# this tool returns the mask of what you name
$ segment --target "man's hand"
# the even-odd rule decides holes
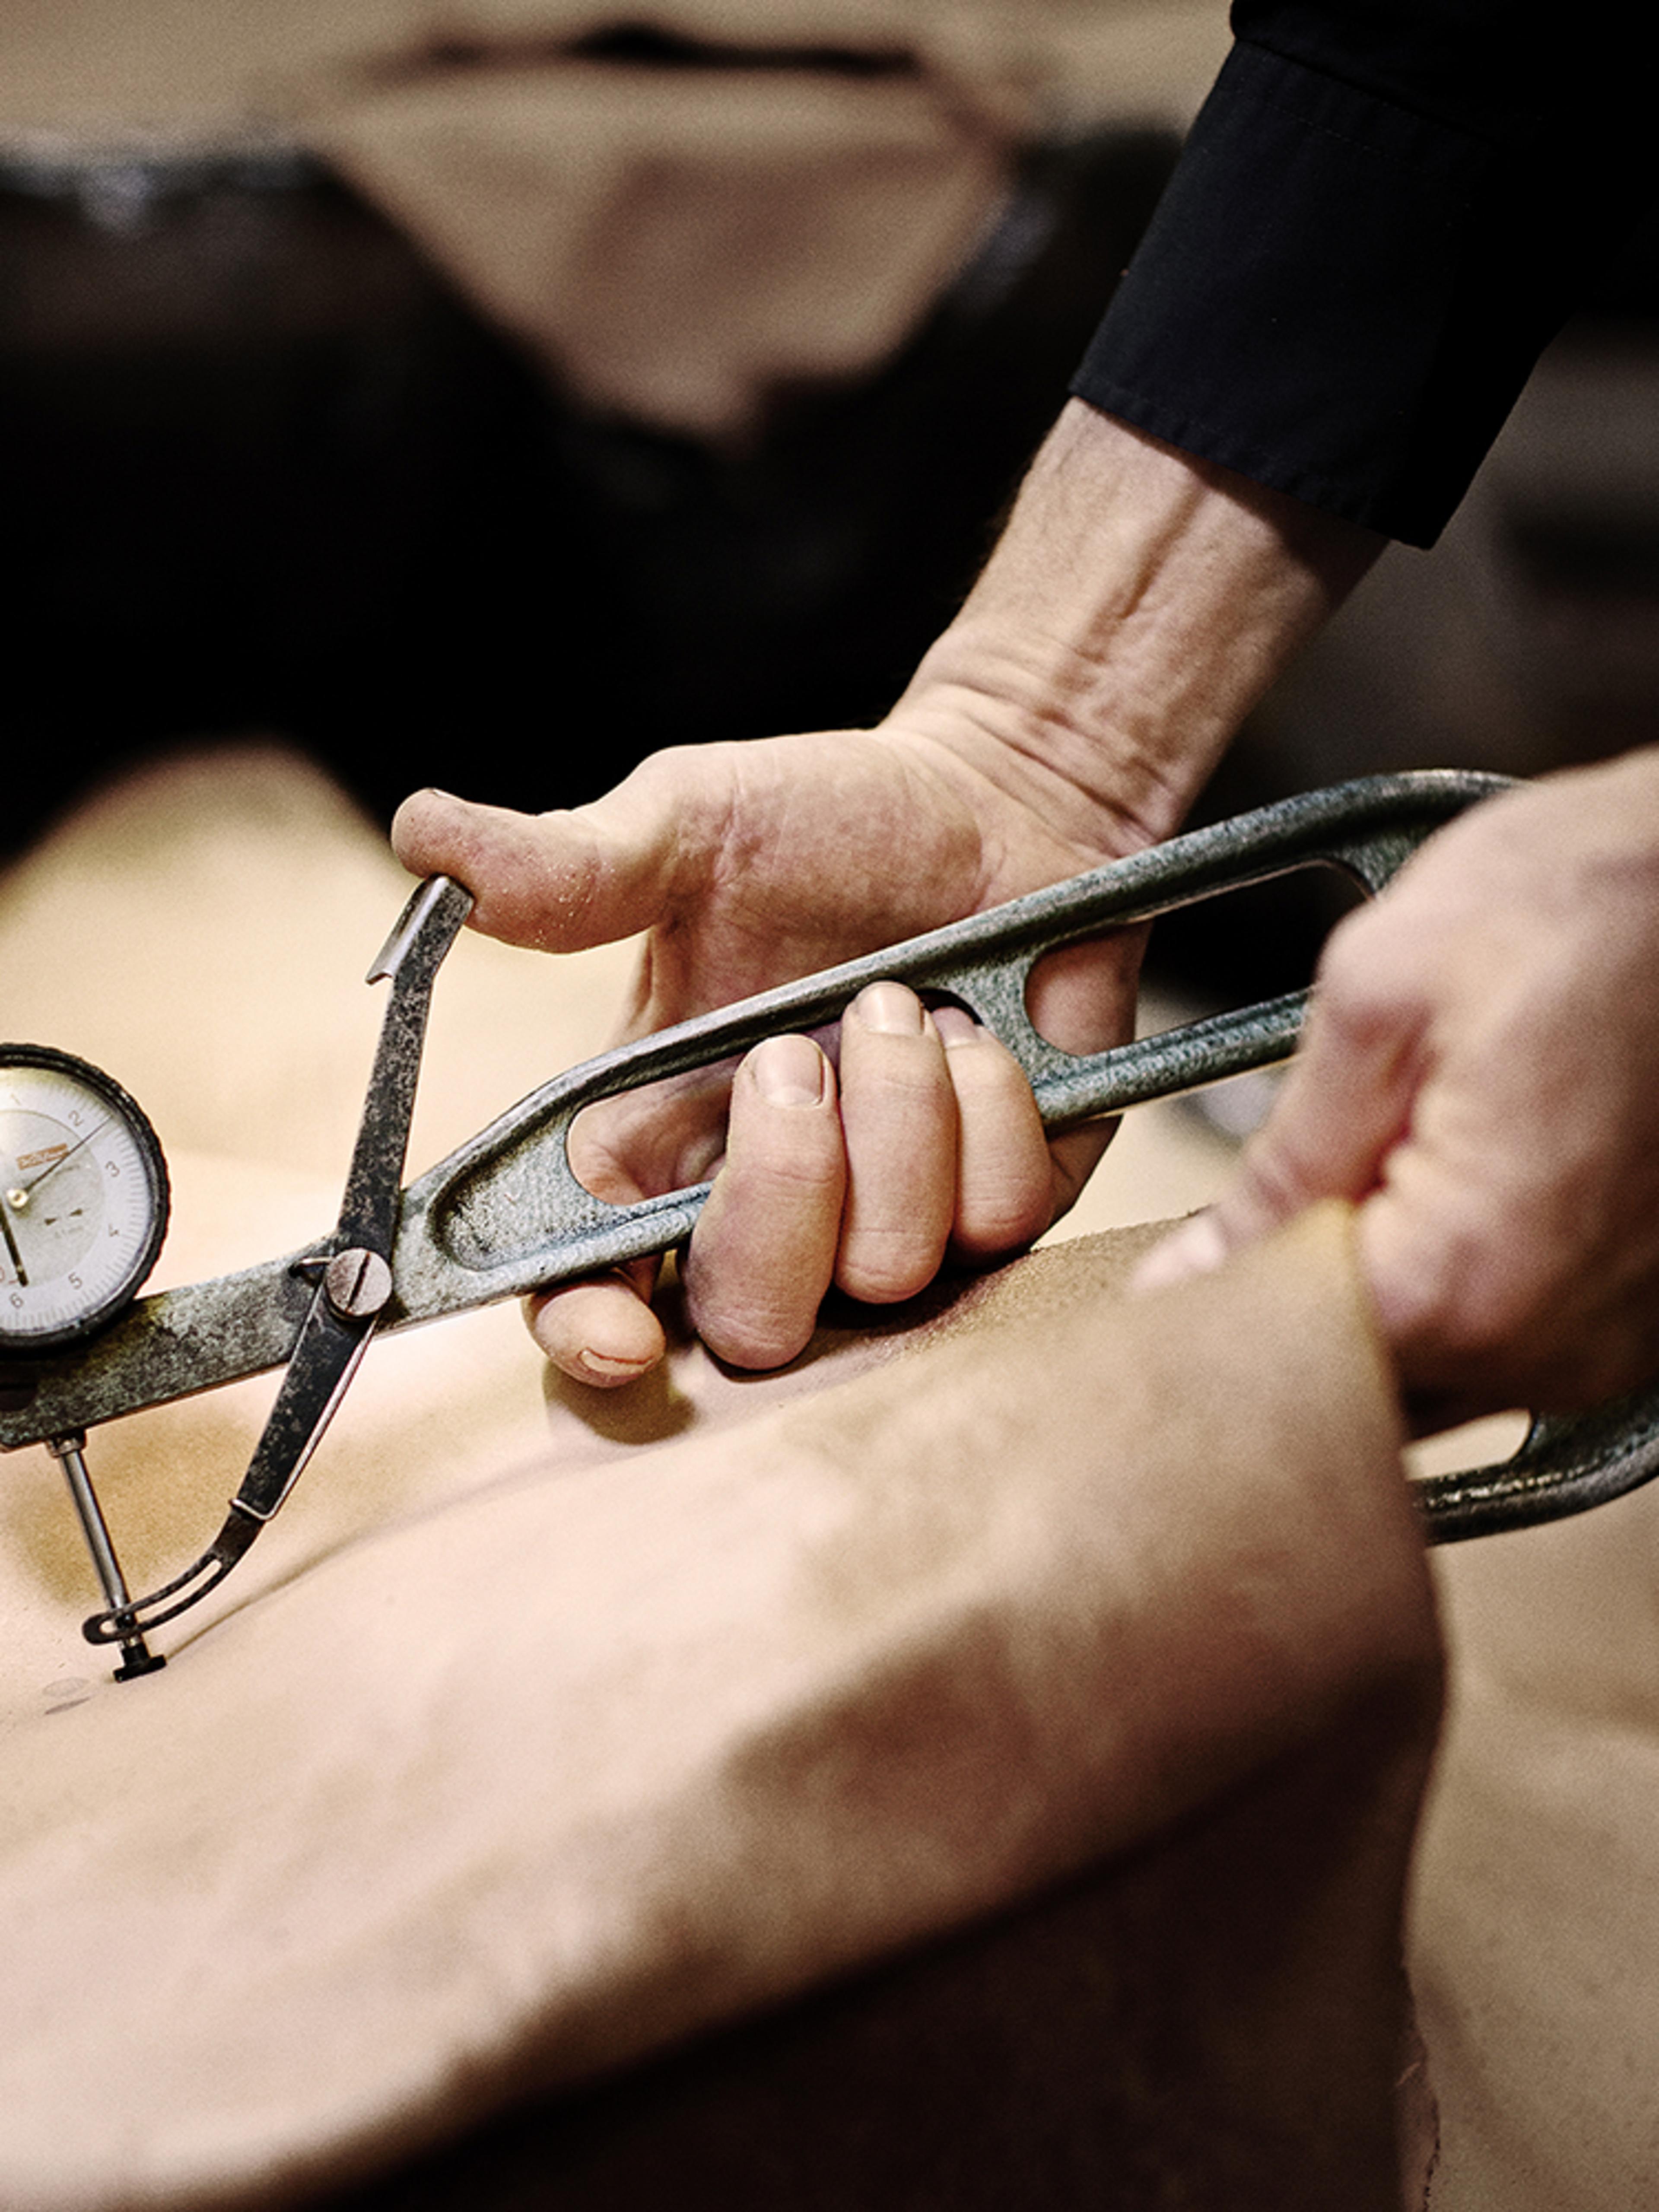
[[[394,840],[406,865],[451,872],[476,891],[476,926],[506,940],[562,951],[648,931],[623,1036],[635,1036],[906,937],[1095,864],[1111,848],[1059,832],[929,738],[885,728],[661,753],[595,805],[532,818],[425,792],[400,810]],[[713,1350],[745,1367],[781,1364],[803,1348],[830,1283],[874,1304],[902,1299],[926,1286],[947,1254],[982,1259],[1030,1242],[1071,1200],[1103,1141],[1097,1132],[1062,1139],[1050,1151],[1018,1065],[996,1040],[954,1008],[931,1016],[903,986],[884,982],[862,993],[836,1038],[774,1038],[730,1069],[596,1108],[579,1123],[572,1160],[588,1187],[616,1201],[702,1180],[724,1159],[686,1267],[694,1321]],[[533,1315],[537,1338],[558,1364],[588,1381],[624,1381],[655,1362],[662,1346],[646,1269],[550,1295]],[[1130,939],[1083,962],[1056,963],[1035,991],[1034,1018],[1060,1042],[1090,1049],[1129,1033],[1138,944]]]
[[[1571,1410],[1635,1386],[1659,1370],[1659,753],[1650,751],[1496,798],[1440,832],[1376,902],[1345,921],[1327,947],[1306,1036],[1279,1102],[1219,1204],[1178,1232],[1145,1263],[1142,1287],[1200,1272],[1318,1198],[1337,1194],[1358,1201],[1361,1263],[1401,1377],[1425,1426],[1505,1407]]]
[[[422,793],[399,812],[393,842],[411,870],[450,872],[477,895],[474,925],[507,940],[559,951],[646,932],[640,979],[621,1034],[634,1036],[929,929],[1171,835],[1237,725],[1291,653],[1370,563],[1382,541],[1178,452],[1073,401],[1042,447],[984,575],[878,728],[658,754],[596,805],[532,819]],[[772,1039],[737,1074],[724,1136],[725,1078],[611,1104],[583,1123],[578,1171],[599,1194],[618,1200],[698,1181],[725,1163],[692,1246],[688,1276],[694,1321],[714,1351],[745,1366],[781,1364],[802,1349],[831,1281],[868,1300],[898,1299],[923,1287],[948,1249],[981,1258],[1027,1243],[1068,1202],[1104,1139],[1085,1131],[1045,1149],[1033,1103],[1009,1054],[975,1026],[888,984],[865,994],[834,1040]],[[650,1269],[548,1298],[532,1317],[538,1340],[562,1368],[592,1382],[628,1381],[660,1357],[663,1335],[646,1305]],[[1137,946],[1122,941],[1050,959],[1033,984],[1033,1019],[1062,1048],[1097,1049],[1129,1034]]]

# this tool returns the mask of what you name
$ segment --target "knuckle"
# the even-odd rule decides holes
[[[1550,1289],[1527,1270],[1502,1263],[1502,1255],[1470,1224],[1448,1223],[1434,1236],[1413,1245],[1407,1261],[1376,1287],[1386,1329],[1407,1372],[1434,1382],[1475,1385],[1526,1364],[1528,1349],[1549,1329]]]
[[[805,1346],[815,1324],[820,1286],[803,1267],[792,1280],[708,1262],[694,1242],[684,1267],[688,1316],[696,1334],[715,1356],[737,1368],[761,1370],[785,1364]]]
[[[843,1157],[838,1142],[831,1141],[818,1145],[793,1145],[770,1148],[763,1153],[750,1152],[740,1164],[743,1184],[757,1206],[778,1206],[792,1212],[799,1209],[815,1216],[827,1200],[839,1201],[845,1178]]]
[[[1024,1250],[1049,1225],[1046,1208],[1043,1216],[1008,1214],[960,1223],[951,1235],[951,1249],[964,1261],[978,1264]]]
[[[697,1330],[709,1350],[727,1364],[748,1370],[764,1370],[786,1365],[804,1350],[811,1335],[815,1316],[804,1321],[764,1310],[697,1318]]]
[[[1300,1211],[1314,1194],[1316,1183],[1294,1138],[1280,1125],[1271,1121],[1249,1141],[1241,1157],[1236,1185],[1223,1204],[1250,1227],[1285,1221]]]
[[[865,1229],[849,1240],[837,1263],[835,1279],[837,1287],[863,1304],[881,1304],[898,1303],[922,1291],[935,1273],[943,1255],[942,1246],[925,1243],[903,1230]]]
[[[952,1232],[952,1243],[965,1257],[987,1258],[1024,1247],[1047,1230],[1054,1212],[1053,1180],[1045,1155],[1040,1170],[1018,1184],[991,1193],[981,1192],[965,1194]]]
[[[1393,952],[1394,933],[1383,908],[1369,905],[1346,917],[1328,937],[1319,960],[1316,980],[1316,1004],[1320,1019],[1328,1026],[1334,1025],[1349,1039],[1362,1044],[1389,1033],[1398,1027],[1403,1015],[1402,983]],[[1407,964],[1407,977],[1418,974],[1421,961],[1414,959]]]

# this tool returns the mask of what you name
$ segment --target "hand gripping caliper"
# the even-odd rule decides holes
[[[577,1114],[597,1101],[732,1058],[769,1036],[834,1023],[866,983],[896,978],[934,1001],[962,1004],[1014,1054],[1050,1133],[1285,1060],[1296,1044],[1310,994],[1299,991],[1088,1055],[1066,1054],[1041,1037],[1025,1006],[1030,971],[1046,953],[1312,863],[1336,866],[1367,893],[1378,892],[1426,836],[1467,806],[1505,787],[1495,777],[1439,770],[1373,778],[1305,795],[1199,830],[917,938],[620,1047],[553,1079],[409,1186],[399,1188],[433,981],[471,904],[463,887],[436,877],[416,890],[369,975],[391,989],[339,1218],[331,1233],[299,1255],[133,1301],[166,1225],[167,1181],[158,1145],[132,1100],[99,1071],[44,1048],[0,1046],[0,1449],[45,1442],[63,1463],[106,1601],[83,1627],[89,1641],[120,1647],[122,1678],[161,1665],[144,1638],[222,1582],[290,1494],[376,1332],[405,1328],[665,1252],[689,1237],[709,1187],[706,1182],[618,1206],[593,1196],[571,1169],[567,1144]],[[140,1597],[129,1593],[83,1462],[85,1431],[100,1422],[278,1366],[287,1370],[250,1466],[211,1544],[183,1573]],[[1491,1468],[1419,1481],[1417,1494],[1430,1540],[1447,1541],[1562,1516],[1637,1486],[1659,1471],[1659,1387],[1576,1417],[1536,1419],[1515,1457]],[[100,1277],[93,1264],[106,1249],[118,1255]]]

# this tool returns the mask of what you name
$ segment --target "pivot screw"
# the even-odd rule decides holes
[[[380,1255],[363,1248],[351,1248],[337,1255],[330,1261],[324,1277],[324,1291],[333,1312],[341,1319],[368,1319],[380,1313],[390,1298],[393,1286],[391,1267]]]

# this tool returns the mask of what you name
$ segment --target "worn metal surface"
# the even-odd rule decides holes
[[[223,1526],[205,1553],[181,1574],[139,1599],[121,1596],[83,1625],[88,1641],[131,1643],[136,1632],[170,1620],[205,1596],[245,1554],[258,1528],[276,1514],[303,1472],[356,1372],[389,1294],[403,1172],[434,979],[473,903],[470,893],[445,878],[435,878],[417,888],[368,973],[368,981],[387,980],[391,987],[337,1227],[331,1238],[293,1269],[311,1286],[309,1302],[293,1344],[280,1391]]]
[[[392,1262],[400,1212],[400,1184],[413,1111],[431,993],[436,972],[471,907],[471,895],[447,878],[431,878],[415,892],[369,973],[368,981],[388,980],[391,987],[336,1231],[315,1257],[328,1261],[348,1251],[356,1256],[353,1275]],[[298,1334],[284,1381],[233,1509],[262,1522],[277,1511],[314,1449],[386,1303],[369,1301],[358,1314],[343,1314],[327,1293],[332,1267],[306,1267],[316,1288]]]
[[[47,1448],[62,1468],[86,1545],[107,1604],[113,1608],[125,1608],[130,1601],[126,1583],[84,1461],[84,1437],[77,1433],[52,1439]],[[151,1653],[142,1633],[131,1625],[112,1640],[120,1644],[123,1663],[116,1671],[116,1680],[132,1679],[157,1670],[167,1663],[162,1656]]]
[[[1294,994],[1088,1056],[1066,1054],[1040,1037],[1025,1011],[1030,972],[1046,952],[1304,865],[1340,866],[1370,892],[1379,889],[1430,833],[1471,804],[1504,787],[1502,778],[1433,771],[1374,778],[1302,796],[1188,835],[936,931],[616,1049],[555,1077],[402,1193],[392,1255],[394,1292],[379,1322],[383,1330],[437,1318],[670,1249],[690,1234],[708,1188],[704,1184],[619,1206],[593,1197],[574,1176],[566,1142],[576,1115],[590,1103],[738,1054],[769,1035],[831,1023],[868,981],[890,977],[965,1004],[1013,1052],[1031,1083],[1045,1125],[1055,1130],[1286,1058],[1300,1030],[1306,994]],[[374,1224],[258,1267],[143,1299],[90,1345],[39,1358],[0,1393],[0,1447],[13,1448],[281,1364],[290,1358],[313,1298],[296,1267],[353,1243],[374,1248]],[[341,1224],[362,1213],[361,1188],[384,1193],[387,1179],[359,1140]],[[420,1043],[416,1027],[388,1057],[394,1081],[410,1080]]]
[[[1024,1002],[1030,970],[1046,952],[1310,863],[1334,864],[1375,893],[1437,827],[1505,785],[1501,777],[1434,771],[1373,778],[1297,798],[1176,840],[939,930],[599,1056],[544,1085],[396,1197],[396,1185],[432,974],[449,937],[433,934],[422,984],[387,1021],[369,1098],[388,1085],[386,1111],[367,1112],[338,1230],[305,1253],[143,1300],[92,1343],[0,1375],[0,1447],[14,1448],[280,1364],[291,1358],[314,1300],[315,1265],[349,1245],[392,1255],[394,1287],[378,1326],[402,1328],[669,1249],[690,1234],[708,1188],[702,1184],[620,1207],[592,1196],[570,1170],[566,1141],[577,1113],[594,1101],[734,1056],[769,1035],[832,1023],[867,982],[889,977],[967,1006],[1013,1052],[1031,1083],[1045,1125],[1054,1131],[1285,1059],[1301,1030],[1306,994],[1291,994],[1091,1055],[1070,1055],[1047,1043],[1031,1025]],[[1537,1423],[1519,1455],[1500,1466],[1425,1483],[1419,1494],[1431,1539],[1443,1541],[1572,1512],[1659,1473],[1659,1389],[1577,1419]],[[398,932],[374,974],[400,967]]]
[[[1513,1530],[1574,1515],[1638,1488],[1659,1474],[1659,1386],[1650,1386],[1582,1413],[1536,1419],[1518,1451],[1510,1460],[1475,1469],[1425,1479],[1416,1486],[1417,1500],[1431,1542],[1447,1543]]]

